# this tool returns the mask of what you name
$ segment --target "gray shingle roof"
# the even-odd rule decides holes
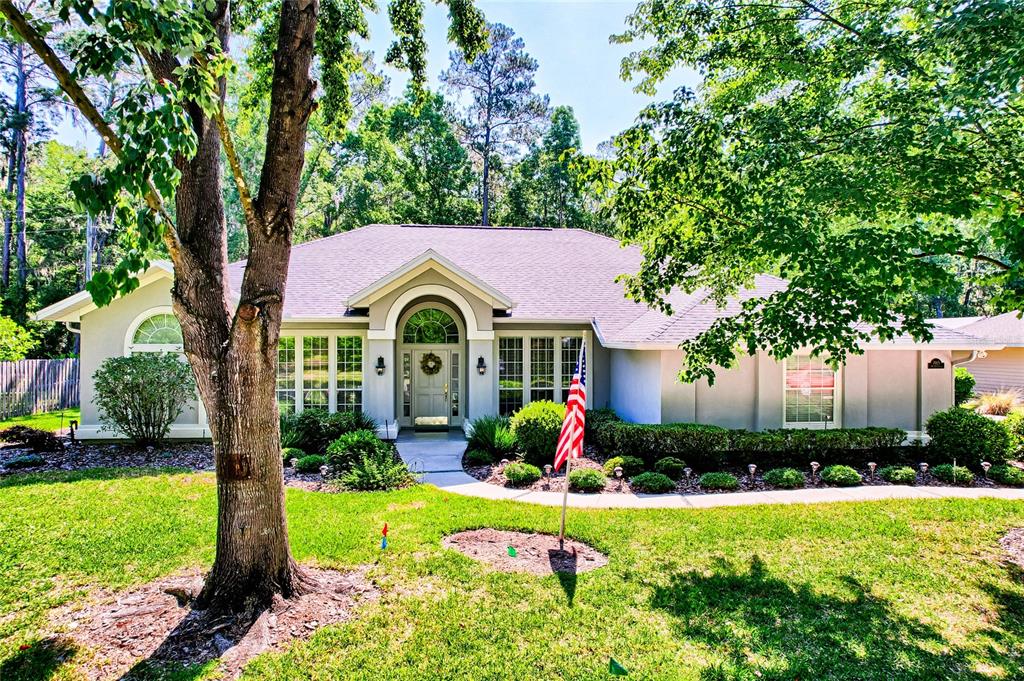
[[[614,239],[579,229],[515,228],[400,225],[371,225],[293,247],[283,313],[286,318],[336,318],[345,315],[347,299],[431,249],[516,303],[510,319],[540,321],[592,320],[605,342],[617,345],[639,345],[673,346],[706,330],[716,318],[737,312],[740,298],[766,295],[784,288],[786,281],[766,274],[756,278],[754,287],[720,310],[700,292],[689,294],[674,291],[669,298],[675,312],[671,317],[626,298],[616,276],[637,271],[643,258],[638,247],[624,247]],[[976,345],[977,339],[955,331],[936,328],[936,343]],[[231,279],[237,288],[245,261],[231,265]]]
[[[1007,345],[1024,345],[1024,319],[1019,318],[1017,312],[1009,312],[991,317],[983,318],[958,328],[959,330],[968,334]]]

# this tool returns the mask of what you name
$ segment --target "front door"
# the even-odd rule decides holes
[[[419,429],[440,428],[446,429],[449,424],[449,405],[451,366],[451,350],[414,350],[413,355],[413,367],[414,383],[413,408],[414,426]]]

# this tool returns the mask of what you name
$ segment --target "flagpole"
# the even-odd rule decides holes
[[[572,456],[566,457],[565,482],[563,492],[563,501],[561,513],[561,518],[559,540],[559,550],[564,551],[565,526],[566,520],[567,497],[569,484],[569,475]]]

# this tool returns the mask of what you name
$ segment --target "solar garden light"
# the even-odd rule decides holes
[[[816,475],[819,468],[820,468],[820,464],[815,461],[810,462],[811,474],[811,479],[813,483]]]
[[[984,461],[980,463],[983,470],[983,474],[986,479],[988,479],[988,474],[989,470],[992,466],[991,462]]]
[[[688,482],[693,472],[691,468],[687,467],[685,467],[683,471]]]
[[[552,476],[552,465],[547,463],[544,467],[545,476],[550,480]]]
[[[919,463],[919,468],[921,472],[922,476],[926,476],[928,472],[929,467],[928,463],[924,462]]]
[[[616,466],[614,469],[614,474],[618,482],[618,486],[621,491],[622,485],[623,470],[621,466]]]
[[[320,467],[320,473],[323,478],[327,478],[329,470],[329,467],[326,465],[324,465]]]
[[[877,466],[877,463],[873,462],[868,462],[867,466],[869,470],[869,478],[873,479],[874,477]]]
[[[298,458],[291,458],[289,461],[291,467],[294,469],[296,468],[298,462]]]
[[[504,458],[500,461],[500,465],[502,472],[509,463],[509,459],[505,458]]]
[[[751,482],[753,482],[755,473],[757,466],[754,464],[750,464],[749,463],[748,468],[749,475]]]

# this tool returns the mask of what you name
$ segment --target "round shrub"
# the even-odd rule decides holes
[[[305,452],[298,448],[294,447],[284,447],[281,451],[283,461],[286,466],[289,465],[292,459],[300,459],[306,456]]]
[[[140,446],[157,444],[165,438],[171,425],[181,412],[187,402],[195,397],[195,384],[191,368],[178,355],[144,352],[128,356],[107,358],[93,375],[95,393],[94,400],[99,410],[99,420],[105,429],[125,435]]]
[[[488,452],[483,450],[471,449],[465,453],[465,464],[471,466],[481,466],[493,464],[493,456]]]
[[[1002,424],[1010,434],[1011,442],[1011,453],[1018,455],[1024,452],[1024,412],[1020,411],[1013,411],[1003,420]]]
[[[843,465],[832,465],[824,468],[821,473],[822,480],[829,484],[842,487],[856,486],[861,484],[862,480],[860,475],[856,470],[851,467]]]
[[[941,481],[952,484],[969,484],[974,481],[974,476],[968,468],[961,466],[955,466],[951,464],[942,464],[929,469],[932,476]]]
[[[645,471],[646,467],[642,458],[631,456],[616,456],[606,461],[603,466],[604,473],[610,477],[614,475],[614,469],[621,466],[623,475],[628,478],[639,474]]]
[[[737,478],[729,473],[721,472],[710,472],[702,475],[698,481],[701,487],[706,489],[723,490],[734,490],[738,488],[739,482]]]
[[[569,486],[571,490],[582,492],[597,492],[601,491],[605,488],[606,478],[600,471],[588,468],[572,470],[568,477]]]
[[[989,471],[989,477],[993,480],[1001,484],[1012,486],[1024,486],[1024,470],[1016,467],[1003,464],[1004,465],[993,466]]]
[[[509,483],[515,487],[527,486],[537,481],[541,478],[541,472],[539,468],[530,464],[521,462],[512,462],[504,467],[504,474]]]
[[[662,473],[654,472],[645,472],[633,477],[630,482],[632,488],[639,492],[660,494],[674,491],[676,487],[675,482],[670,478]]]
[[[972,374],[964,367],[956,367],[954,371],[954,389],[955,405],[961,405],[973,396],[976,381]]]
[[[951,409],[933,414],[926,423],[926,430],[931,439],[928,445],[930,459],[937,464],[956,462],[978,470],[982,461],[988,461],[995,465],[1007,463],[1010,452],[1010,434],[1002,424],[972,411],[957,406]]]
[[[364,456],[354,463],[349,470],[343,472],[340,477],[341,484],[348,489],[363,491],[380,491],[397,489],[410,484],[415,480],[406,465],[391,447],[384,447],[378,449],[368,456]]]
[[[768,471],[763,476],[766,483],[774,487],[786,489],[791,489],[805,486],[805,480],[803,475],[800,471],[793,468],[776,468]]]
[[[903,485],[913,485],[916,481],[916,475],[915,470],[907,466],[887,466],[882,468],[878,472],[879,476],[884,480],[892,484]]]
[[[327,463],[326,457],[319,455],[308,455],[298,459],[295,468],[296,472],[303,473],[318,473],[321,467]]]
[[[554,459],[557,442],[565,415],[565,405],[545,400],[528,403],[510,418],[510,425],[516,441],[527,462],[536,465],[542,465]]]
[[[664,457],[656,462],[654,468],[655,472],[663,474],[673,480],[678,480],[683,477],[686,466],[684,462],[680,459],[675,457]]]
[[[365,457],[372,457],[382,451],[390,451],[389,446],[379,438],[374,430],[357,430],[340,436],[327,447],[327,459],[331,466],[340,471],[348,470],[356,463]]]

